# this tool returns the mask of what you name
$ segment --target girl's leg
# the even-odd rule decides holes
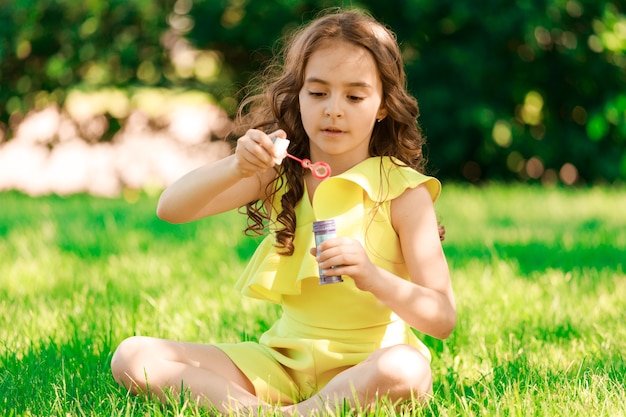
[[[407,400],[414,398],[422,402],[427,400],[432,391],[432,376],[429,361],[416,349],[407,345],[397,345],[381,349],[373,353],[363,362],[340,373],[328,383],[325,387],[312,397],[300,403],[281,408],[286,414],[305,415],[314,410],[322,411],[326,409],[334,410],[337,403],[346,400],[353,408],[366,409],[375,404],[377,398],[387,397],[392,402]]]
[[[226,412],[244,408],[266,407],[254,394],[256,390],[246,376],[240,371],[223,351],[210,345],[180,342],[140,336],[134,336],[123,341],[114,353],[111,363],[112,373],[117,382],[129,389],[134,394],[153,394],[162,401],[166,401],[168,392],[179,395],[182,389],[189,393],[193,399],[202,405],[212,406],[222,412]]]

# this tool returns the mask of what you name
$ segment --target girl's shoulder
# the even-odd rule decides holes
[[[421,173],[392,157],[381,156],[383,157],[371,157],[363,161],[344,173],[341,174],[334,178],[343,178],[354,182],[361,186],[372,200],[379,202],[396,198],[402,194],[407,188],[414,188],[420,185],[424,184],[429,191],[433,202],[437,199],[441,191],[441,184],[438,179]]]

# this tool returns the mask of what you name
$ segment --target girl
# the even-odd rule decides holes
[[[233,155],[190,172],[164,191],[157,208],[158,217],[173,223],[189,222],[246,205],[250,230],[261,232],[268,226],[270,233],[261,243],[236,286],[243,294],[281,304],[282,317],[256,342],[211,345],[195,344],[137,336],[122,341],[110,363],[115,379],[134,393],[152,392],[163,400],[171,393],[189,392],[194,400],[226,413],[244,409],[265,410],[278,405],[285,414],[304,414],[346,401],[354,407],[368,407],[385,395],[393,402],[411,399],[426,400],[432,389],[429,351],[410,328],[438,338],[446,338],[455,327],[456,313],[449,272],[443,252],[433,202],[441,191],[438,180],[421,174],[425,163],[422,153],[423,139],[417,121],[418,105],[405,89],[405,77],[399,48],[393,33],[362,11],[337,11],[323,15],[299,31],[286,46],[281,71],[268,79],[263,93],[242,102],[239,124],[248,130],[239,137]],[[289,138],[291,155],[329,163],[333,176],[322,181],[297,162],[276,154],[272,138]],[[312,221],[335,218],[338,235],[314,248]],[[326,275],[342,275],[344,282],[319,286],[318,267]]]

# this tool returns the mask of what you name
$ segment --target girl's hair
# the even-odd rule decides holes
[[[286,42],[283,52],[278,54],[261,78],[258,93],[250,95],[241,103],[237,116],[238,135],[250,128],[257,128],[269,132],[282,128],[290,141],[290,153],[300,158],[310,158],[309,141],[300,118],[299,107],[299,93],[304,83],[305,69],[311,55],[321,47],[330,45],[335,41],[346,41],[368,51],[375,61],[382,84],[383,96],[382,107],[386,109],[388,116],[375,124],[369,146],[369,156],[393,156],[402,163],[419,171],[424,171],[426,161],[422,153],[424,139],[417,121],[419,111],[416,99],[408,94],[401,53],[394,33],[364,11],[354,10],[343,11],[334,9],[322,15],[297,31]],[[281,199],[281,210],[277,213],[276,243],[282,254],[291,255],[296,225],[295,206],[304,194],[304,171],[300,164],[287,158],[277,168],[277,176],[269,186],[267,194],[270,200],[286,182],[286,190]],[[263,202],[257,201],[245,205],[249,223],[246,231],[261,234],[264,230],[270,215],[263,207]]]

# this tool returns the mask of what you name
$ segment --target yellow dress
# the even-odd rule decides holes
[[[290,404],[308,397],[318,391],[340,372],[363,361],[374,351],[380,348],[402,343],[414,346],[430,359],[429,351],[404,322],[370,293],[359,290],[348,276],[343,283],[319,285],[318,266],[309,249],[315,246],[312,225],[313,221],[334,218],[338,236],[359,239],[373,263],[405,279],[409,278],[397,235],[391,224],[390,203],[407,189],[424,183],[435,202],[442,187],[437,179],[423,175],[408,167],[397,167],[389,157],[372,157],[341,174],[329,178],[319,184],[311,202],[307,197],[307,191],[296,207],[297,226],[294,241],[295,251],[292,256],[280,256],[275,249],[275,236],[271,233],[262,241],[235,286],[245,295],[278,303],[282,306],[282,314],[278,321],[260,337],[259,342],[246,342],[218,345],[251,381],[261,399],[274,403]]]

